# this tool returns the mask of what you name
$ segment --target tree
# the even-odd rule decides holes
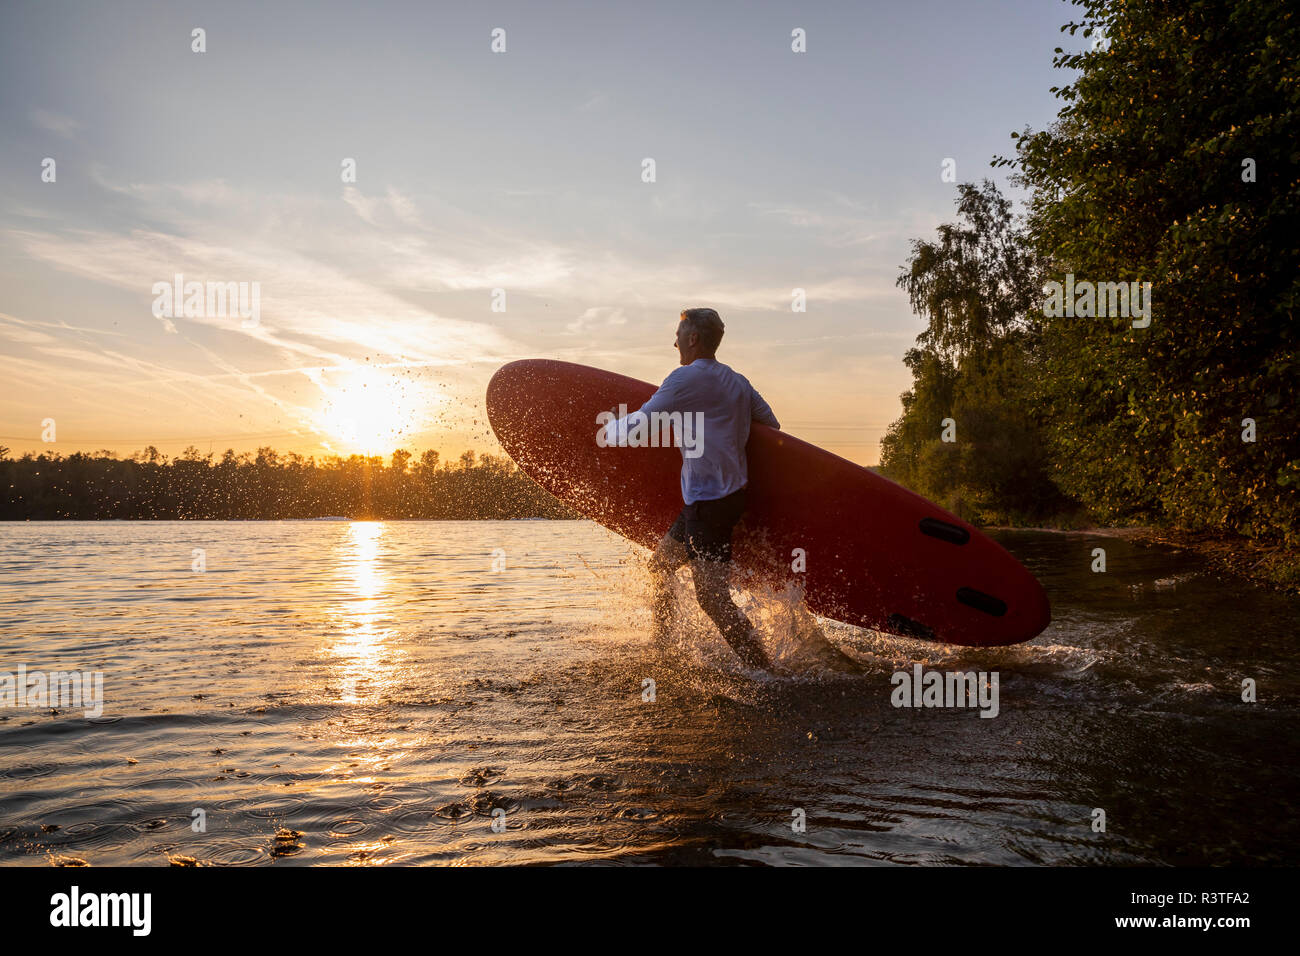
[[[1088,37],[1103,28],[1107,42],[1079,55],[1057,50],[1056,66],[1080,71],[1074,82],[1054,91],[1065,103],[1051,129],[1019,135],[1014,162],[1019,181],[1033,190],[1029,226],[1052,279],[1151,283],[1151,325],[1135,329],[1128,317],[1039,316],[1045,345],[1039,398],[1049,416],[1058,483],[1103,516],[1300,540],[1300,413],[1292,396],[1300,373],[1295,316],[1300,277],[1300,81],[1294,53],[1300,43],[1300,14],[1286,0],[1179,0],[1161,3],[1073,0],[1085,15],[1062,29]],[[1257,441],[1245,442],[1246,419],[1253,420]]]
[[[958,222],[939,226],[937,241],[913,240],[913,256],[898,278],[918,315],[927,320],[927,327],[903,358],[913,375],[913,387],[902,396],[903,413],[882,439],[882,473],[966,517],[979,522],[1020,523],[1062,518],[1078,508],[1051,481],[1042,423],[1029,394],[1039,361],[1037,331],[1026,319],[1036,294],[1039,267],[1028,240],[1006,200],[992,182],[958,185]],[[941,422],[951,419],[956,428],[957,442],[942,441]]]
[[[928,320],[928,328],[918,336],[918,346],[953,360],[987,349],[1016,326],[1024,324],[1026,313],[1036,297],[1037,266],[1029,243],[1015,223],[1011,204],[990,180],[985,180],[979,188],[970,183],[959,184],[958,214],[966,221],[938,226],[939,241],[913,240],[911,261],[896,282],[907,291],[914,312]]]

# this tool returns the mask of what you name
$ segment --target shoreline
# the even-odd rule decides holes
[[[1125,527],[1063,528],[996,525],[982,527],[981,531],[1037,531],[1067,534],[1121,537],[1143,547],[1161,546],[1176,551],[1192,552],[1204,558],[1214,569],[1245,580],[1257,585],[1291,593],[1300,593],[1300,548],[1290,548],[1279,542],[1263,542],[1241,536],[1208,531],[1197,532],[1148,526]]]
[[[1269,543],[1234,535],[1211,532],[1192,532],[1175,529],[1145,528],[1133,540],[1141,546],[1161,546],[1180,551],[1189,551],[1206,558],[1209,564],[1219,570],[1260,585],[1291,593],[1300,593],[1300,548],[1289,548],[1280,542]]]

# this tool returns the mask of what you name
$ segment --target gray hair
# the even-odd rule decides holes
[[[715,353],[722,339],[725,329],[724,324],[716,310],[709,308],[693,308],[684,310],[680,314],[680,320],[688,324],[689,328],[698,334],[701,346],[709,354]]]

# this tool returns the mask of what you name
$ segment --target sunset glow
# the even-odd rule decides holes
[[[418,428],[425,409],[416,398],[424,392],[385,370],[361,368],[348,372],[339,386],[327,386],[324,404],[317,422],[318,427],[335,442],[340,453],[359,453],[367,455],[383,455],[399,447]]]

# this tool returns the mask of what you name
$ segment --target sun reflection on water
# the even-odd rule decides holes
[[[343,597],[331,610],[334,639],[329,649],[337,659],[343,702],[355,704],[367,700],[392,682],[394,651],[385,644],[391,632],[390,582],[379,562],[380,545],[385,529],[384,522],[359,522],[350,523],[346,537],[341,543],[338,564]]]

